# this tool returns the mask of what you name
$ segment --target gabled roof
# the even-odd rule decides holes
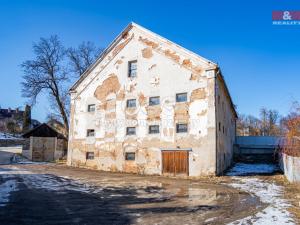
[[[22,135],[22,137],[27,138],[32,137],[30,136],[37,137],[56,137],[60,139],[66,139],[66,137],[58,132],[47,124],[46,123],[42,123],[42,124],[33,129]]]
[[[72,86],[70,89],[70,92],[74,92],[76,88],[80,85],[81,82],[85,80],[85,79],[95,67],[101,63],[106,56],[116,47],[123,38],[132,28],[136,28],[144,33],[149,35],[154,39],[158,40],[164,43],[167,43],[171,45],[182,53],[186,54],[190,57],[201,62],[206,64],[210,66],[205,70],[216,70],[217,74],[221,79],[221,81],[224,85],[230,101],[231,106],[235,115],[237,118],[237,114],[225,81],[220,70],[219,66],[215,63],[189,50],[163,37],[137,24],[133,22],[131,22],[109,45],[100,55],[96,60],[81,76]]]
[[[186,49],[179,45],[155,33],[133,22],[131,22],[109,45],[100,55],[92,65],[88,67],[88,68],[81,76],[72,86],[70,89],[70,92],[74,91],[78,86],[89,74],[105,57],[122,39],[130,30],[134,27],[154,37],[155,38],[159,39],[163,42],[166,42],[171,44],[180,49],[192,57],[205,63],[210,64],[212,68],[216,68],[217,64],[190,51],[190,50]]]

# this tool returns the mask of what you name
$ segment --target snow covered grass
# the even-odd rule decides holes
[[[0,132],[0,139],[20,139],[20,137],[13,136],[12,134]]]
[[[249,193],[260,198],[261,202],[268,204],[266,208],[256,214],[231,223],[230,225],[244,224],[267,225],[288,225],[295,224],[291,214],[287,209],[291,206],[289,202],[283,198],[283,187],[279,185],[272,181],[264,180],[260,178],[251,177],[247,177],[244,175],[251,174],[271,174],[278,170],[277,165],[267,164],[248,164],[238,163],[226,174],[233,177],[234,183],[229,185]]]

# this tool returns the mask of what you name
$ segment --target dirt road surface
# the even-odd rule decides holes
[[[0,165],[0,224],[6,225],[15,224],[28,224],[32,225],[49,224],[158,224],[270,224],[293,224],[297,224],[296,212],[289,209],[294,207],[284,193],[282,184],[274,183],[269,176],[249,177],[256,167],[248,169],[248,174],[240,174],[248,168],[238,165],[228,172],[230,176],[219,178],[192,180],[176,179],[172,178],[115,173],[111,173],[67,167],[63,165],[49,164],[14,164],[14,165]],[[269,173],[274,173],[268,166],[264,170],[270,169]]]

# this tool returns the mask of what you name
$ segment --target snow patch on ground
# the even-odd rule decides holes
[[[5,206],[6,204],[9,200],[10,193],[17,190],[17,185],[15,180],[8,180],[6,181],[0,185],[0,207]]]
[[[249,216],[240,220],[230,223],[230,225],[244,224],[267,225],[288,225],[295,224],[291,214],[288,209],[291,205],[288,201],[283,198],[283,187],[271,181],[258,178],[245,177],[246,174],[271,174],[277,170],[277,166],[270,164],[249,164],[237,163],[226,175],[234,176],[233,179],[234,183],[229,185],[233,187],[249,193],[252,195],[259,197],[262,202],[269,205],[263,210],[252,216]]]
[[[255,174],[272,174],[277,171],[279,170],[278,166],[274,164],[250,164],[240,163],[236,163],[233,168],[232,168],[228,171],[227,175],[232,176],[245,176]]]
[[[52,191],[57,191],[62,193],[67,190],[72,191],[76,191],[88,193],[95,192],[92,187],[86,184],[76,181],[62,177],[58,177],[53,175],[43,174],[36,174],[31,172],[31,171],[23,169],[20,169],[16,167],[10,167],[10,169],[8,170],[0,170],[0,175],[7,178],[10,177],[10,178],[14,178],[17,176],[26,174],[26,176],[21,176],[23,181],[26,186],[37,189],[46,189]],[[97,190],[98,192],[102,189],[98,188]]]
[[[0,139],[20,139],[20,137],[13,136],[12,134],[0,132]]]

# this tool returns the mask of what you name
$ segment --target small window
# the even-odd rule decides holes
[[[137,75],[137,61],[130,61],[128,64],[128,77],[136,77]]]
[[[135,135],[136,133],[136,128],[134,127],[127,127],[126,132],[127,135]]]
[[[149,100],[149,104],[150,106],[159,105],[160,103],[160,97],[150,97]]]
[[[219,121],[219,131],[221,131],[221,123]]]
[[[88,106],[88,112],[95,112],[95,104],[91,104],[89,105]]]
[[[94,152],[86,152],[86,159],[89,160],[93,160],[94,158]]]
[[[132,108],[136,107],[136,99],[131,99],[127,100],[127,108]]]
[[[131,152],[127,152],[126,154],[125,152],[125,160],[132,161],[136,160],[135,159],[135,153]]]
[[[95,136],[95,130],[93,129],[88,129],[87,132],[87,137],[91,137]]]
[[[176,94],[176,102],[186,102],[187,100],[187,93],[178,93],[180,94]]]
[[[149,128],[149,134],[155,134],[159,133],[159,125],[150,125]]]
[[[184,123],[180,124],[176,124],[176,132],[179,133],[186,133],[187,131],[187,124],[182,124]]]

